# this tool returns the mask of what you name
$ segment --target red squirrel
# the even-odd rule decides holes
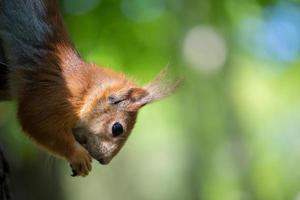
[[[119,151],[128,137],[134,126],[139,109],[145,105],[172,94],[178,85],[179,81],[167,81],[165,71],[160,73],[154,80],[144,87],[140,87],[123,74],[86,62],[82,59],[69,38],[64,26],[61,14],[60,14],[57,0],[0,0],[0,35],[1,43],[0,100],[14,100],[17,104],[17,115],[24,133],[41,147],[56,156],[64,158],[69,162],[75,176],[86,176],[90,172],[92,157],[102,164],[108,164]]]

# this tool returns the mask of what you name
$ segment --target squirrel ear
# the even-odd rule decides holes
[[[109,103],[112,104],[117,105],[121,108],[127,111],[133,112],[136,111],[147,103],[146,100],[148,98],[146,98],[149,94],[145,89],[141,88],[131,88],[118,94],[109,96],[108,99]]]
[[[111,104],[118,105],[120,108],[130,112],[135,112],[145,105],[155,101],[157,101],[173,94],[183,80],[179,79],[171,80],[168,76],[168,71],[166,67],[148,84],[142,88],[131,88],[123,92],[113,96],[109,96],[108,99]]]
[[[171,79],[168,75],[168,68],[164,68],[152,81],[144,87],[142,88],[132,88],[128,93],[131,100],[127,107],[127,110],[132,111],[136,111],[146,104],[160,100],[173,94],[180,85],[182,81],[182,78]]]
[[[127,98],[129,103],[127,105],[125,109],[128,111],[139,111],[137,110],[148,103],[147,100],[148,102],[149,93],[145,90],[141,88],[131,88],[128,92],[128,96]]]

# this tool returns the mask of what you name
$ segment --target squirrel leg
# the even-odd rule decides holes
[[[91,157],[86,149],[76,141],[72,133],[70,132],[56,132],[56,134],[50,133],[49,134],[40,132],[36,133],[31,131],[26,133],[41,146],[49,151],[54,154],[65,158],[69,162],[73,172],[72,176],[86,176],[91,170],[91,161],[92,161]]]

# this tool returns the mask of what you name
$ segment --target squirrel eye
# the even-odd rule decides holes
[[[124,130],[123,131],[123,126],[118,122],[117,122],[113,124],[112,129],[112,133],[114,137],[116,137],[122,134]]]

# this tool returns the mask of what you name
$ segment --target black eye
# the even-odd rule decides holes
[[[116,137],[122,134],[123,132],[123,126],[118,122],[117,122],[113,124],[112,129],[112,133],[114,137]]]

